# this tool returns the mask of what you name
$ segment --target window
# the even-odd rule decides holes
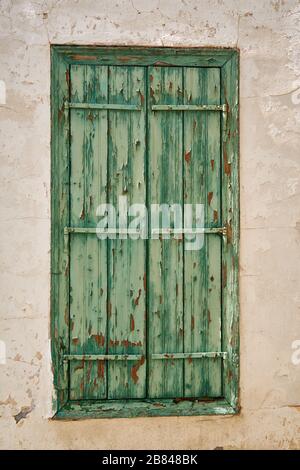
[[[52,51],[52,326],[52,349],[58,418],[231,414],[238,411],[238,240],[239,236],[238,133],[238,51],[227,49],[117,48],[98,47],[53,46]]]

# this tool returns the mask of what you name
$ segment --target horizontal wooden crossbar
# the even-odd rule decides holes
[[[221,105],[173,105],[169,104],[171,105],[152,105],[151,107],[152,111],[221,111],[226,112],[227,108],[225,104]]]
[[[95,233],[104,234],[138,234],[142,233],[142,231],[137,229],[105,229],[94,227],[90,228],[78,227],[65,227],[64,232],[67,233],[84,233],[91,234]]]
[[[123,104],[111,104],[105,103],[101,104],[91,103],[84,103],[66,102],[65,104],[65,108],[79,109],[96,110],[114,110],[135,111],[141,111],[141,107],[137,105]]]
[[[214,234],[226,235],[227,231],[226,227],[207,227],[203,228],[192,228],[188,229],[184,228],[179,229],[175,228],[164,228],[152,229],[151,232],[153,234]],[[73,233],[82,233],[91,234],[95,233],[104,234],[141,234],[143,230],[122,228],[118,229],[100,229],[96,227],[89,228],[81,227],[64,227],[64,234]]]
[[[80,360],[78,361],[108,360],[119,361],[117,360],[125,361],[140,360],[144,358],[144,356],[140,354],[132,354],[128,355],[124,354],[82,354],[84,355],[76,354],[68,354],[63,356],[63,360],[65,361]],[[151,359],[156,360],[164,360],[169,359],[173,360],[178,359],[190,359],[213,358],[221,358],[225,359],[227,355],[227,352],[197,352],[191,353],[187,352],[185,353],[169,353],[151,354]]]
[[[191,353],[185,352],[187,353],[170,353],[152,354],[151,357],[153,360],[174,359],[192,359],[211,358],[221,358],[225,359],[227,355],[227,352],[197,352]]]
[[[225,234],[226,232],[226,227],[214,227],[210,228],[178,228],[163,228],[153,229],[150,231],[154,234],[190,234],[190,235],[197,234]]]
[[[63,356],[63,360],[66,361],[77,360],[81,361],[86,360],[86,361],[101,360],[114,360],[112,361],[120,360],[127,361],[136,360],[140,360],[145,356],[137,354],[136,355],[116,354],[82,354],[84,355],[77,354],[69,354]]]
[[[100,103],[85,103],[69,102],[65,102],[65,108],[77,109],[98,110],[113,110],[136,111],[140,111],[143,109],[140,105],[124,104]],[[226,112],[227,108],[225,104],[219,105],[172,105],[163,104],[159,105],[152,105],[151,108],[152,111],[219,111]]]

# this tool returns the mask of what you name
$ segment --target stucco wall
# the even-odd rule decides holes
[[[1,131],[0,143],[1,159],[1,302],[0,339],[6,343],[7,361],[0,366],[0,448],[162,448],[300,448],[300,366],[292,361],[292,342],[300,338],[300,118],[300,2],[295,0],[222,0],[76,0],[0,0],[0,79],[6,83],[6,104],[0,105]],[[49,347],[50,229],[50,43],[141,45],[230,46],[239,47],[241,54],[240,97],[241,256],[240,260],[241,344],[241,414],[233,417],[197,417],[96,420],[77,422],[56,422],[49,419],[52,414],[52,376]]]

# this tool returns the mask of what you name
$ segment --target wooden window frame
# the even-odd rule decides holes
[[[177,48],[52,45],[51,50],[51,330],[52,362],[54,374],[54,385],[56,392],[55,419],[76,419],[143,416],[216,415],[231,415],[239,412],[239,242],[239,53],[237,49],[225,48]],[[99,65],[140,65],[210,67],[219,67],[221,72],[221,103],[226,104],[226,119],[222,119],[222,151],[221,166],[222,188],[222,221],[227,230],[223,240],[222,262],[222,350],[228,352],[223,367],[223,380],[224,398],[206,400],[175,400],[171,399],[137,400],[102,400],[71,402],[68,398],[68,367],[61,357],[68,352],[69,332],[68,287],[67,283],[69,264],[63,227],[68,226],[69,208],[69,118],[66,103],[69,99],[70,64]]]

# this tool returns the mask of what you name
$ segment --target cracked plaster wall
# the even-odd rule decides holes
[[[223,0],[105,0],[101,1],[75,0],[0,0],[0,78],[6,85],[6,104],[0,105],[1,199],[1,296],[0,339],[6,343],[7,362],[0,365],[0,448],[7,448],[210,448],[300,448],[300,367],[291,363],[292,342],[300,338],[300,164],[299,137],[300,129],[300,2],[295,0]],[[240,163],[241,193],[241,251],[240,274],[241,328],[241,415],[233,417],[147,418],[74,422],[54,422],[48,419],[52,413],[52,377],[49,350],[50,210],[50,117],[49,109],[50,69],[50,43],[188,46],[238,46],[241,52],[240,103],[241,158]]]

